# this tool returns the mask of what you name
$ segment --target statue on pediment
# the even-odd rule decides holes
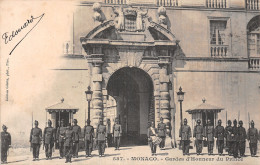
[[[138,7],[137,11],[136,9],[137,14],[136,21],[136,30],[139,31],[144,31],[145,27],[143,20],[143,18],[147,15],[148,11],[148,10],[147,8],[145,12],[141,7]]]
[[[119,9],[114,9],[116,8],[112,7],[113,12],[116,14],[116,21],[115,19],[116,23],[116,28],[121,31],[125,29],[125,18],[124,13],[122,5]]]

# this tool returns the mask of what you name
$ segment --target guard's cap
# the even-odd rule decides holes
[[[218,123],[222,123],[221,118],[220,120],[219,118]]]
[[[227,120],[229,121],[227,122],[231,124],[232,123],[231,120]]]
[[[233,122],[233,123],[237,123],[237,122],[236,118]]]
[[[241,120],[240,119],[239,124],[243,124],[243,121]]]
[[[48,123],[52,124],[52,122],[49,118]]]
[[[87,123],[90,123],[92,121],[89,119],[87,119]]]
[[[251,124],[254,124],[254,121],[252,119]]]
[[[4,125],[3,124],[2,129],[6,129],[8,128]]]
[[[184,122],[187,122],[187,119],[185,117]]]
[[[197,123],[201,123],[201,120],[199,119],[198,118]]]
[[[76,123],[78,122],[77,119],[74,119],[73,122]]]

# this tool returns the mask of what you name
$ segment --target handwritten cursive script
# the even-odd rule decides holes
[[[10,56],[14,50],[26,37],[32,30],[36,27],[43,17],[45,13],[43,13],[43,14],[37,17],[30,16],[32,17],[26,21],[21,27],[14,31],[9,35],[8,32],[6,32],[2,35],[2,39],[6,42],[4,43],[7,44],[12,41],[12,39],[18,35],[19,35],[19,34],[22,30],[26,28],[36,20],[38,19],[37,23],[28,31],[30,32],[27,32],[23,38],[16,44],[9,54]]]

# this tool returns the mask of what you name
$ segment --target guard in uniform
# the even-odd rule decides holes
[[[55,134],[56,136],[55,131],[56,130],[52,127],[52,123],[51,120],[48,120],[48,125],[44,130],[43,139],[43,143],[45,148],[46,160],[51,159],[52,159],[52,150],[54,146],[55,138],[56,140]]]
[[[224,142],[225,130],[223,126],[222,125],[221,126],[222,122],[221,120],[218,120],[218,124],[215,128],[215,138],[217,138],[217,141],[216,141],[218,149],[218,154],[221,156],[223,154]]]
[[[113,126],[113,135],[115,146],[115,150],[119,150],[120,145],[120,141],[122,134],[122,128],[120,124],[119,125],[119,120],[117,117],[115,120],[115,124]]]
[[[205,128],[205,133],[204,137],[206,138],[208,145],[208,155],[213,155],[214,139],[214,127],[209,119],[208,122]]]
[[[150,145],[152,156],[156,155],[156,150],[157,146],[154,141],[153,139],[157,136],[158,136],[157,134],[157,130],[154,126],[154,122],[152,120],[151,125],[148,129],[148,135],[147,133],[148,140],[148,144]]]
[[[77,119],[75,119],[73,120],[74,126],[73,124],[73,129],[75,136],[75,143],[73,145],[73,157],[74,157],[78,158],[79,146],[79,140],[81,133],[81,127],[77,125]]]
[[[201,121],[199,118],[197,121],[197,125],[194,127],[193,136],[195,139],[196,137],[195,141],[196,147],[196,151],[197,155],[199,155],[203,152],[202,151],[203,146],[202,146],[204,131],[203,126],[201,126]]]
[[[87,122],[87,126],[85,126],[84,131],[85,146],[86,148],[86,157],[91,157],[91,153],[93,148],[93,144],[94,134],[94,130],[93,126],[90,125],[90,121],[91,122],[88,118]]]
[[[100,158],[102,156],[104,156],[106,141],[107,136],[106,127],[107,126],[103,125],[103,121],[101,118],[99,121],[99,125],[97,126],[96,137],[98,146],[99,154]]]
[[[226,146],[228,150],[228,155],[231,156],[232,156],[232,139],[231,135],[232,131],[232,127],[231,124],[232,124],[231,120],[228,120],[228,124],[225,129],[225,134],[226,142]]]
[[[232,133],[231,132],[232,142],[232,149],[233,157],[236,158],[238,157],[238,132],[237,121],[236,118],[233,122]]]
[[[30,138],[31,148],[32,146],[33,152],[33,161],[38,160],[39,160],[39,153],[42,137],[42,131],[39,127],[38,129],[38,124],[39,124],[37,120],[35,120],[35,127],[31,129]]]
[[[163,119],[161,116],[160,120],[160,124],[159,122],[157,127],[158,133],[158,135],[162,140],[160,144],[159,145],[159,146],[161,150],[164,149],[165,149],[165,145],[166,131],[166,125],[167,124],[163,123]]]
[[[244,157],[245,155],[246,139],[246,131],[244,127],[243,126],[243,121],[241,120],[239,121],[238,134],[238,145],[240,156],[241,158],[241,156]]]
[[[73,149],[71,148],[73,148],[73,144],[75,141],[75,134],[70,123],[69,123],[66,130],[65,131],[65,139],[64,143],[65,155],[66,159],[65,163],[71,162],[72,153]]]
[[[2,126],[3,132],[1,132],[1,164],[7,164],[7,154],[8,150],[11,145],[11,137],[10,133],[7,132],[7,127],[4,125]]]
[[[187,125],[187,120],[185,117],[184,121],[184,125],[182,125],[179,131],[179,137],[181,137],[181,142],[183,153],[183,155],[189,155],[190,138],[191,136],[191,129],[189,125]]]
[[[247,134],[249,143],[250,151],[252,157],[256,156],[257,150],[258,135],[258,131],[255,127],[254,129],[254,122],[252,119],[251,123],[251,127],[248,129],[248,133]]]
[[[59,142],[59,148],[60,158],[61,160],[64,156],[64,147],[65,135],[66,127],[64,125],[64,121],[62,118],[60,125],[61,126],[57,128],[57,137],[56,137],[58,144]]]

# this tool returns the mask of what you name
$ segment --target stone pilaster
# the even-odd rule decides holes
[[[170,101],[169,86],[169,80],[168,69],[170,62],[170,57],[168,56],[159,56],[159,63],[158,63],[160,67],[159,73],[160,89],[160,118],[161,116],[164,120],[164,122],[167,126],[167,132],[166,143],[166,147],[171,147],[171,140],[169,136],[170,135],[171,117]],[[167,142],[168,140],[168,144]]]
[[[92,101],[91,118],[91,122],[94,127],[96,128],[100,118],[102,118],[103,105],[102,90],[102,70],[103,58],[103,54],[92,54],[89,60],[92,64],[92,88],[93,92]]]

